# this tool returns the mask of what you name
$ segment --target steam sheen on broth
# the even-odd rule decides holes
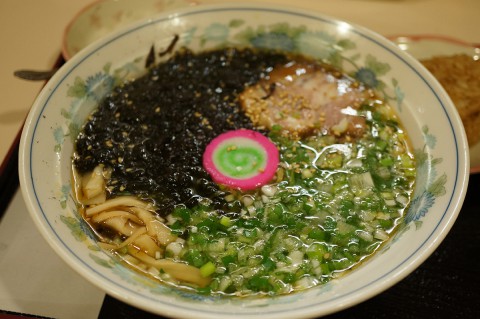
[[[73,163],[77,199],[84,218],[98,237],[100,246],[116,255],[132,267],[164,283],[199,292],[240,296],[285,294],[322,284],[345,273],[374,253],[393,233],[411,199],[415,176],[414,158],[407,137],[392,108],[367,87],[328,65],[300,56],[293,56],[279,52],[229,48],[195,54],[185,49],[179,50],[168,61],[149,67],[147,75],[117,87],[89,117],[77,139]],[[244,191],[215,184],[202,166],[202,155],[209,142],[219,134],[238,129],[255,130],[268,137],[279,150],[280,162],[272,181],[254,190]]]

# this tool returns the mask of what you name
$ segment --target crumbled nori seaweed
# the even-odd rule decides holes
[[[254,84],[276,65],[287,62],[287,56],[279,53],[230,48],[195,54],[183,48],[170,59],[149,69],[147,75],[118,87],[103,101],[92,115],[77,138],[74,165],[81,174],[90,171],[101,163],[113,170],[108,186],[111,192],[110,196],[127,193],[154,200],[162,215],[170,212],[176,205],[184,204],[189,208],[198,204],[198,199],[204,197],[213,199],[215,208],[228,211],[232,208],[223,198],[224,194],[202,167],[202,155],[207,144],[216,136],[226,131],[242,128],[253,128],[250,119],[242,112],[237,97],[247,85]]]

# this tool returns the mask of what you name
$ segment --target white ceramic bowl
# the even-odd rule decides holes
[[[31,215],[42,234],[55,251],[74,269],[92,283],[122,301],[158,314],[177,317],[216,318],[286,318],[319,316],[334,312],[361,302],[389,288],[414,270],[433,252],[449,231],[461,207],[467,187],[469,164],[468,147],[462,124],[450,99],[433,77],[415,60],[392,43],[367,29],[315,13],[275,7],[274,6],[212,6],[187,9],[138,23],[97,42],[77,54],[63,66],[47,84],[34,104],[26,122],[21,141],[19,162],[22,192]],[[416,188],[414,198],[399,232],[372,258],[349,274],[328,284],[294,294],[273,298],[221,298],[201,296],[160,285],[129,270],[100,251],[88,229],[78,216],[71,190],[71,157],[73,149],[72,139],[100,98],[110,90],[113,77],[130,78],[142,72],[145,59],[152,44],[158,49],[167,47],[174,33],[180,36],[179,44],[198,50],[229,44],[280,48],[337,61],[349,72],[365,70],[388,97],[404,124],[417,153],[426,156],[418,156]]]

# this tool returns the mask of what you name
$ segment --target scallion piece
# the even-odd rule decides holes
[[[214,273],[216,268],[214,264],[210,261],[200,267],[200,273],[202,277],[207,277],[213,274]]]

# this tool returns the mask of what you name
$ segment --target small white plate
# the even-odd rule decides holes
[[[134,0],[96,0],[79,11],[73,18],[67,26],[64,32],[62,46],[62,56],[67,60],[91,43],[115,31],[132,23],[149,18],[161,12],[196,5],[200,3],[195,0],[144,0],[140,1]]]
[[[469,55],[478,61],[480,58],[480,43],[476,44],[470,43],[457,39],[440,35],[397,35],[387,37],[398,45],[400,49],[409,53],[418,59],[427,59],[434,56],[445,55],[450,55],[464,53]],[[480,143],[478,143],[471,147],[470,148],[470,171],[472,174],[476,173],[480,173]]]

